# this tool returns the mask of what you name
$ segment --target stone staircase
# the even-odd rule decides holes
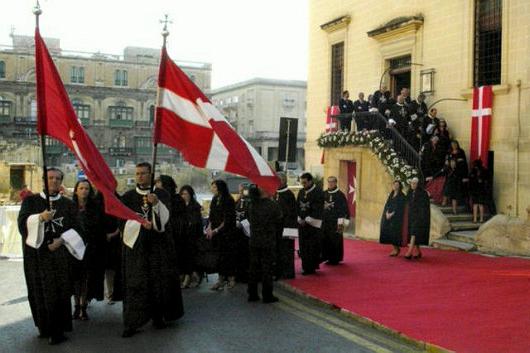
[[[465,251],[467,252],[476,251],[475,236],[480,225],[472,222],[473,217],[472,216],[465,207],[458,207],[457,211],[457,215],[453,215],[451,206],[438,206],[450,222],[451,226],[451,231],[444,237],[437,240],[433,241],[432,246],[436,248],[448,250]]]

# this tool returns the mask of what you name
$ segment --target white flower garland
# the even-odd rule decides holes
[[[399,157],[397,153],[393,148],[381,135],[377,130],[353,133],[340,131],[334,132],[323,133],[317,140],[319,147],[324,148],[336,148],[350,145],[357,146],[364,146],[368,145],[372,151],[385,166],[390,174],[394,179],[410,185],[411,180],[419,175],[418,171],[407,163],[403,158]]]

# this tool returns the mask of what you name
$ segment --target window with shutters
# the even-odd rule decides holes
[[[337,105],[341,97],[343,88],[344,62],[344,41],[336,44],[332,45],[331,50],[331,100],[331,105]]]
[[[501,68],[502,36],[502,0],[475,0],[475,14],[474,23],[475,27],[474,40],[474,86],[477,87],[485,85],[495,85],[501,83]]]

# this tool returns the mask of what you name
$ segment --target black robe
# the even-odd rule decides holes
[[[28,235],[27,220],[32,215],[42,213],[46,208],[46,199],[39,194],[35,194],[27,197],[22,203],[18,219],[18,226],[23,242],[24,270],[28,292],[28,298],[35,326],[39,329],[40,334],[44,336],[56,336],[72,330],[71,298],[73,287],[71,275],[72,266],[77,260],[71,256],[65,246],[61,246],[58,250],[51,252],[47,246],[56,238],[60,237],[62,233],[72,228],[82,235],[82,230],[79,223],[77,208],[71,200],[61,196],[53,202],[51,207],[55,212],[53,221],[44,224],[45,230],[44,241],[38,249],[28,246],[26,240]]]
[[[247,282],[249,271],[249,237],[246,236],[240,223],[241,222],[248,219],[248,208],[250,200],[248,197],[244,196],[237,201],[235,206],[236,218],[236,224],[240,226],[236,228],[235,232],[237,240],[237,252],[236,257],[237,261],[236,266],[236,279],[240,282]]]
[[[430,201],[428,193],[422,188],[419,187],[415,190],[410,189],[407,195],[408,209],[408,232],[409,236],[416,236],[415,245],[429,245],[430,225]]]
[[[220,276],[235,276],[237,264],[237,238],[235,230],[236,228],[235,202],[231,196],[224,199],[214,195],[210,207],[209,220],[212,230],[217,228],[222,224],[222,228],[212,238],[214,247],[219,250],[218,272]]]
[[[142,227],[138,237],[132,249],[124,244],[123,249],[123,280],[124,284],[123,313],[124,325],[127,330],[136,330],[152,319],[171,321],[180,318],[183,314],[183,306],[179,276],[177,269],[175,245],[171,233],[171,223],[167,221],[165,232],[158,232],[154,229],[148,230]],[[143,217],[148,218],[142,209],[144,196],[135,190],[131,190],[122,195],[122,202],[128,207]],[[157,189],[154,192],[160,200],[169,210],[171,206],[169,194],[163,190]],[[156,216],[156,222],[160,225],[160,218]]]
[[[406,244],[402,244],[403,240],[402,232],[403,228],[404,215],[406,204],[406,196],[400,191],[397,196],[394,196],[394,192],[392,191],[387,198],[381,219],[380,228],[380,244],[391,244],[397,246],[407,245]],[[394,212],[394,215],[390,219],[386,220],[386,212],[390,213]]]
[[[407,136],[408,125],[410,118],[408,109],[405,105],[401,105],[397,103],[391,108],[391,118],[396,121],[395,127],[402,136],[405,137]]]
[[[250,237],[249,243],[250,253],[249,288],[249,292],[253,291],[258,282],[262,281],[263,295],[264,299],[272,297],[273,276],[274,274],[277,246],[276,242],[278,229],[282,228],[282,216],[280,208],[278,204],[272,200],[266,198],[253,201],[249,207]]]
[[[435,177],[441,173],[444,165],[445,161],[446,150],[442,149],[439,144],[435,145],[430,141],[425,143],[421,151],[421,166],[423,174],[425,178],[430,177]]]
[[[332,264],[336,264],[343,260],[343,236],[342,232],[338,232],[337,228],[339,219],[345,219],[349,220],[349,211],[346,197],[343,192],[337,188],[333,190],[326,190],[324,193],[324,204],[322,230],[322,241],[321,245],[322,249],[322,261],[328,261]]]
[[[186,249],[190,254],[192,260],[190,265],[191,269],[191,272],[197,272],[202,275],[203,269],[198,265],[199,249],[199,242],[204,238],[202,221],[201,206],[197,201],[191,200],[189,204],[184,206],[184,212],[182,218],[182,234],[187,240],[188,248]]]
[[[302,268],[305,273],[313,273],[318,268],[321,261],[321,244],[322,232],[321,227],[311,225],[307,223],[299,225],[299,238],[300,254],[302,261]],[[324,204],[324,194],[320,188],[314,184],[308,189],[301,189],[297,198],[299,223],[306,220],[306,217],[310,217],[318,221],[322,221],[322,216]]]
[[[296,199],[292,191],[285,187],[277,191],[275,198],[279,205],[282,213],[282,225],[277,233],[277,259],[276,274],[277,278],[294,278],[295,276],[294,254],[295,250],[295,243],[294,239],[283,237],[283,228],[298,228],[297,217],[297,206]]]
[[[345,115],[340,117],[340,126],[341,130],[348,130],[348,132],[351,128],[352,116],[351,112],[352,113],[354,112],[354,108],[353,103],[350,99],[347,99],[341,98],[339,102],[339,107],[341,115]]]
[[[79,268],[80,273],[78,279],[87,279],[87,300],[95,299],[99,301],[103,300],[104,296],[104,285],[105,261],[102,261],[106,254],[106,231],[105,216],[103,206],[98,202],[94,200],[87,203],[86,209],[78,212],[83,232],[83,238],[86,244],[86,249],[82,264]]]

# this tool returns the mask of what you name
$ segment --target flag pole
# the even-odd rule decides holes
[[[157,155],[157,150],[158,144],[157,140],[153,134],[153,141],[152,162],[151,185],[150,189],[154,192],[155,182],[155,174]],[[161,33],[163,38],[163,45],[162,47],[164,51],[166,47],[167,37],[170,34],[167,28],[167,24],[172,22],[168,18],[168,14],[165,14],[163,20],[160,20],[160,23],[165,24]],[[155,108],[154,127],[154,131],[158,132],[158,125],[157,108],[160,104],[159,103],[160,87],[157,87],[157,98],[156,100],[157,104]],[[163,60],[162,56],[160,60]]]
[[[43,117],[44,111],[38,108],[39,103],[37,106],[37,117],[40,133],[40,141],[42,157],[43,165],[43,176],[44,190],[46,201],[46,209],[49,211],[51,207],[50,202],[49,188],[47,176],[47,170],[46,147],[46,137],[45,120]],[[36,30],[39,31],[39,17],[42,13],[39,1],[37,0],[34,8],[33,9],[33,13],[35,16],[36,26]],[[37,100],[40,100],[44,97],[39,97],[37,92]],[[36,50],[39,50],[38,47],[36,46]],[[38,64],[36,61],[36,67]],[[36,69],[40,71],[38,67]],[[37,81],[38,81],[38,74],[37,76]],[[37,82],[37,86],[39,83]]]

